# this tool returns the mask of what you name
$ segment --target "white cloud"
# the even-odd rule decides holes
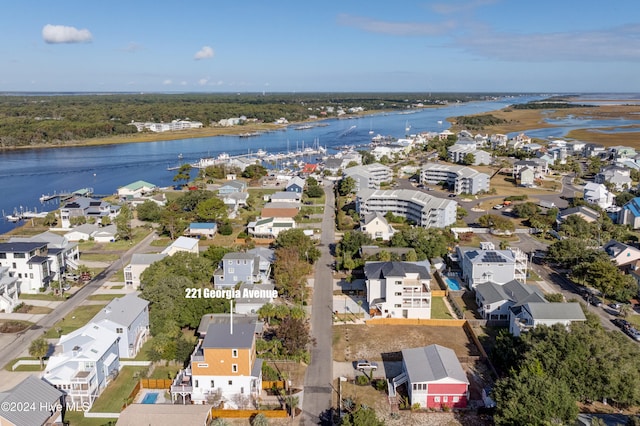
[[[470,11],[480,7],[494,4],[498,2],[498,0],[472,0],[470,1],[458,2],[436,3],[431,5],[431,9],[437,13],[444,14],[457,14]]]
[[[207,85],[208,81],[209,81],[208,78],[201,78],[198,82],[198,84],[202,86]]]
[[[461,48],[470,53],[496,60],[537,62],[570,61],[600,62],[607,61],[640,61],[640,25],[627,25],[610,29],[595,31],[583,31],[521,34],[513,33],[499,33],[489,29],[476,30],[456,38],[452,46]]]
[[[200,60],[204,59],[211,58],[214,56],[214,51],[211,47],[207,46],[204,46],[195,54],[194,59],[196,60]]]
[[[172,84],[172,80],[170,79],[165,79],[162,84],[165,85],[170,85]]]
[[[78,30],[77,28],[69,26],[46,24],[42,30],[42,35],[45,42],[50,44],[67,43],[86,43],[92,41],[92,35],[89,30],[85,29]]]
[[[188,84],[187,82],[183,80],[183,82],[182,80],[179,84],[182,86],[186,86]]]
[[[445,33],[453,29],[456,24],[452,21],[446,21],[437,23],[417,22],[392,22],[373,19],[365,17],[354,16],[346,14],[339,14],[337,20],[338,24],[349,27],[353,27],[367,32],[401,36],[410,36],[437,35]]]

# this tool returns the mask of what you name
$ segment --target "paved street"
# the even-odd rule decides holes
[[[332,317],[331,313],[332,293],[332,268],[333,258],[330,251],[335,241],[334,232],[334,214],[335,216],[333,185],[329,181],[325,186],[325,205],[320,244],[321,258],[316,262],[311,315],[311,332],[316,341],[316,345],[311,351],[311,363],[307,369],[304,384],[304,396],[302,406],[302,417],[300,421],[300,425],[331,424],[329,420],[321,420],[322,414],[327,412],[332,406],[332,381],[333,377],[332,368]]]
[[[4,334],[0,340],[0,365],[4,366],[10,361],[25,354],[31,341],[42,335],[57,322],[79,306],[87,303],[87,298],[95,291],[101,288],[115,272],[122,268],[122,264],[128,264],[133,253],[138,252],[149,252],[150,244],[155,237],[155,233],[151,233],[139,243],[128,250],[121,258],[122,262],[116,261],[99,274],[91,281],[76,292],[73,297],[61,304],[56,309],[39,320],[36,325],[24,332],[12,335]],[[0,391],[5,389],[7,381],[0,379]],[[1,374],[14,374],[12,373],[0,373]]]

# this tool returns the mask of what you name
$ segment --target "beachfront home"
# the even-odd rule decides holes
[[[4,273],[10,278],[18,278],[19,293],[24,293],[35,294],[48,287],[52,280],[54,275],[50,270],[47,243],[45,242],[7,242],[5,243],[0,243],[0,267],[5,267],[9,269]]]
[[[592,182],[588,182],[584,187],[583,192],[583,199],[589,203],[598,205],[600,208],[605,209],[612,206],[614,202],[614,196],[605,186],[605,185]]]
[[[68,400],[82,404],[87,403],[92,404],[111,380],[115,379],[120,369],[120,361],[118,349],[119,335],[103,326],[91,322],[86,325],[66,335],[61,336],[59,342],[60,349],[50,357],[43,375],[44,379],[66,394]]]
[[[637,229],[640,228],[640,197],[635,197],[625,204],[622,208],[618,217],[617,223],[621,224],[628,225],[633,229]]]
[[[29,375],[23,380],[11,389],[0,393],[0,404],[3,408],[0,412],[0,425],[15,426],[46,426],[62,424],[62,411],[59,407],[64,407],[65,403],[62,392],[34,375]]]
[[[157,189],[157,185],[141,180],[139,180],[118,188],[117,193],[119,198],[124,201],[149,195]]]
[[[366,280],[367,301],[371,315],[376,315],[388,318],[422,318],[427,319],[431,317],[431,291],[430,286],[431,278],[429,262],[366,262],[364,268]]]
[[[75,197],[65,203],[60,209],[61,226],[64,228],[71,228],[71,219],[77,217],[83,217],[86,219],[94,219],[96,223],[100,223],[103,217],[107,217],[112,220],[116,217],[119,211],[120,207],[116,205],[112,205],[108,202],[87,197]]]
[[[262,360],[256,357],[256,333],[258,328],[262,329],[262,323],[250,322],[235,318],[228,323],[220,322],[208,322],[206,333],[199,340],[191,357],[189,367],[178,374],[171,387],[171,393],[173,402],[180,400],[185,404],[188,396],[193,404],[209,404],[214,399],[221,399],[227,408],[247,408],[252,404],[252,400],[260,395],[262,388]]]
[[[116,333],[119,337],[118,348],[119,358],[135,358],[143,344],[149,336],[149,302],[139,297],[134,293],[130,293],[122,297],[113,299],[107,306],[101,309],[90,321]]]
[[[402,350],[403,364],[403,372],[392,380],[394,391],[400,385],[406,382],[409,396],[409,402],[411,406],[418,405],[422,408],[437,409],[466,408],[469,398],[469,387],[470,383],[453,349],[434,344],[429,346]]]

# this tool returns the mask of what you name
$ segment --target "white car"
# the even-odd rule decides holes
[[[371,370],[375,371],[378,367],[377,363],[373,362],[370,362],[366,360],[358,360],[356,364],[356,369],[360,371]]]
[[[493,209],[499,210],[503,208],[504,206],[503,204],[499,204],[494,206],[493,205]]]

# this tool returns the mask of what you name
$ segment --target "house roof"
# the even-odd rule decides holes
[[[209,325],[214,324],[223,324],[229,327],[230,322],[233,318],[234,325],[239,324],[253,324],[255,329],[255,333],[259,333],[262,332],[264,323],[260,321],[257,315],[247,314],[235,314],[232,316],[229,314],[207,314],[202,317],[197,331],[198,335],[203,336],[207,334]]]
[[[165,252],[171,248],[176,248],[186,250],[191,250],[198,246],[199,240],[195,238],[191,238],[182,236],[180,236],[166,248],[163,252]]]
[[[272,202],[277,202],[277,200],[298,200],[302,197],[300,193],[292,192],[281,191],[271,194],[270,198]]]
[[[0,243],[0,252],[15,252],[19,253],[28,252],[45,247],[47,242],[7,242],[5,243]]]
[[[546,302],[545,298],[535,286],[524,284],[516,280],[512,280],[504,284],[497,284],[493,282],[488,282],[479,284],[475,287],[475,291],[481,295],[485,304],[489,304],[507,300],[520,304],[531,302]]]
[[[146,187],[151,189],[156,188],[156,185],[142,180],[138,180],[122,187],[128,189],[132,191],[136,191],[142,188]]]
[[[115,323],[120,324],[126,327],[130,326],[143,310],[149,305],[148,301],[140,298],[134,293],[130,293],[122,297],[113,299],[107,306],[99,311],[92,319],[93,322],[99,322],[103,320],[109,320]]]
[[[189,227],[192,229],[216,229],[217,225],[216,223],[198,223],[192,222]]]
[[[137,426],[141,425],[160,426],[188,425],[201,426],[205,426],[209,419],[210,411],[212,407],[209,405],[174,405],[152,404],[130,404],[121,412],[116,424],[118,426]]]
[[[587,320],[579,303],[572,302],[570,303],[528,303],[523,306],[531,315],[534,320],[560,320],[583,321]]]
[[[236,180],[230,180],[221,185],[220,189],[227,187],[229,187],[235,189],[243,189],[246,187],[246,183],[242,181]]]
[[[435,344],[430,346],[402,350],[403,360],[411,383],[439,381],[449,379],[459,382],[468,384],[469,382],[455,353],[452,349]]]
[[[150,265],[155,262],[161,260],[168,255],[165,253],[151,253],[147,254],[137,253],[133,253],[130,264],[135,265]]]
[[[273,291],[276,287],[272,284],[256,284],[242,283],[239,288],[241,295],[245,289],[251,291]],[[261,303],[263,304],[271,302],[271,298],[245,297],[236,298],[236,304],[254,304]]]
[[[33,403],[34,410],[23,409],[13,410],[4,410],[0,413],[0,417],[15,425],[43,425],[51,415],[51,409],[45,409],[53,404],[59,404],[63,393],[43,380],[39,379],[34,375],[30,375],[9,391],[0,393],[0,402],[21,404],[26,402]]]
[[[431,275],[427,265],[429,264],[414,262],[407,262],[394,261],[390,262],[366,262],[365,264],[364,271],[367,279],[383,279],[387,277],[392,277],[405,276],[409,274],[417,273],[420,279],[430,279]]]
[[[84,233],[88,235],[92,235],[91,234],[99,229],[99,226],[95,224],[83,224],[81,225],[76,227],[70,230],[65,236],[71,233],[75,232]]]
[[[215,323],[209,324],[202,346],[204,348],[214,349],[225,348],[251,348],[255,339],[256,324],[236,324],[234,320],[233,327],[229,324],[221,324]]]
[[[304,188],[305,184],[305,180],[298,176],[294,176],[293,178],[289,180],[290,181],[286,184],[286,188],[291,187],[289,186],[296,185],[300,187],[300,188]]]

